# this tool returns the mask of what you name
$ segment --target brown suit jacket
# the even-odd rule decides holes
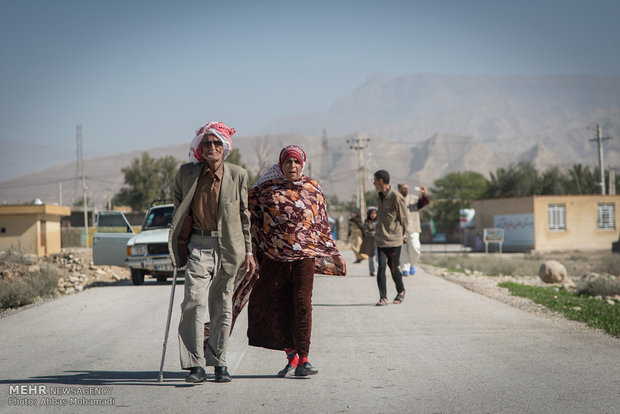
[[[250,217],[247,205],[247,194],[248,176],[246,170],[236,165],[225,162],[220,192],[219,209],[217,222],[218,232],[218,240],[222,269],[228,274],[234,276],[239,268],[244,263],[246,253],[252,252],[250,230]],[[169,248],[173,265],[177,267],[184,267],[187,257],[187,241],[191,227],[191,220],[188,216],[198,179],[205,163],[188,163],[181,166],[176,176],[173,198],[175,210],[169,235]]]

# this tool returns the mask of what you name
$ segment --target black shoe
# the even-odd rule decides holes
[[[231,378],[227,370],[227,366],[216,366],[215,369],[215,382],[231,382]]]
[[[311,362],[306,362],[302,365],[298,365],[295,370],[295,376],[307,376],[314,375],[318,374],[318,369],[314,368],[310,363]]]
[[[278,372],[277,376],[283,378],[292,376],[295,371],[295,367],[288,363],[282,370]]]
[[[192,367],[190,373],[185,379],[186,382],[195,383],[203,382],[206,381],[207,377],[205,370],[201,367]]]

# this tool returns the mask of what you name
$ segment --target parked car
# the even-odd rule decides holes
[[[131,278],[134,285],[143,285],[146,274],[156,278],[158,282],[165,282],[169,276],[174,275],[168,248],[168,236],[174,210],[173,204],[164,204],[162,205],[154,205],[146,212],[140,233],[135,234],[131,226],[122,212],[116,211],[103,211],[98,213],[96,231],[93,238],[93,264],[98,265],[106,265],[129,266],[131,273]]]

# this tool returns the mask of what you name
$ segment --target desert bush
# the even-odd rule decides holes
[[[606,273],[614,275],[620,275],[620,255],[612,253],[606,253],[593,263],[592,271],[599,273]]]
[[[620,281],[616,278],[604,278],[600,277],[592,280],[577,282],[575,290],[577,294],[585,294],[595,296],[611,296],[620,295]]]
[[[36,271],[24,276],[2,279],[0,279],[0,309],[11,308],[26,305],[32,303],[38,298],[53,295],[57,287],[60,276],[58,271],[55,267],[47,265],[41,267],[39,271]]]
[[[35,255],[29,255],[24,252],[20,245],[16,246],[18,247],[13,246],[2,252],[1,258],[3,262],[6,262],[18,264],[31,265],[37,263]]]

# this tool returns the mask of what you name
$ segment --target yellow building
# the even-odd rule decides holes
[[[61,230],[60,221],[61,217],[71,215],[70,207],[43,204],[35,205],[0,205],[0,250],[5,250],[11,247],[20,248],[26,253],[35,254],[40,256],[61,252]]]
[[[521,250],[546,251],[611,249],[612,243],[619,239],[619,212],[615,207],[620,204],[620,195],[549,195],[498,199],[478,200],[472,201],[471,206],[475,211],[474,227],[477,234],[482,234],[485,228],[504,228],[503,250]]]

